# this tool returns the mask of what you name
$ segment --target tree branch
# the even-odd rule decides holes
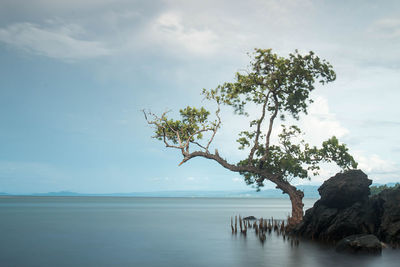
[[[272,131],[274,121],[278,113],[279,107],[279,103],[277,97],[275,93],[273,93],[273,95],[275,106],[274,112],[270,118],[269,124],[269,128],[266,137],[265,152],[262,158],[261,157],[261,162],[265,162],[269,155],[270,138]]]
[[[216,115],[218,123],[216,124],[214,128],[213,133],[208,143],[207,142],[206,151],[208,152],[209,147],[213,140],[215,136],[217,131],[219,128],[221,124],[221,119],[219,115],[220,109],[220,105],[218,102],[218,108],[216,112]]]
[[[179,144],[179,146],[171,145],[167,142],[165,130],[165,126],[164,126],[157,122],[157,120],[162,122],[164,115],[170,111],[165,111],[160,118],[154,114],[150,112],[147,114],[145,110],[142,110],[142,111],[144,115],[145,119],[149,125],[154,125],[159,128],[162,129],[163,134],[162,138],[164,143],[166,147],[180,149],[182,152],[183,154],[184,145],[183,147],[179,137],[179,133],[174,129],[164,120],[164,121],[169,128],[175,133],[176,133],[178,138]],[[148,115],[151,115],[156,119],[152,121],[148,119]]]
[[[280,175],[276,174],[272,174],[268,172],[265,170],[260,169],[254,166],[239,166],[228,163],[227,161],[220,156],[217,150],[215,150],[215,154],[207,153],[209,152],[197,151],[193,152],[184,156],[184,159],[180,162],[179,166],[191,159],[197,157],[201,157],[213,160],[220,164],[223,167],[231,171],[235,172],[239,172],[243,173],[247,172],[262,176],[263,178],[261,179],[267,179],[272,182],[276,184],[277,184],[282,181]]]
[[[254,145],[251,150],[248,159],[248,164],[251,164],[251,162],[253,159],[255,151],[258,149],[259,145],[259,137],[261,133],[261,125],[265,117],[265,111],[267,103],[268,103],[270,91],[269,91],[267,95],[264,103],[262,109],[262,114],[257,124],[256,136],[255,137]]]

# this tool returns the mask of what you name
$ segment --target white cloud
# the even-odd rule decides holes
[[[348,134],[350,132],[345,128],[344,128],[336,118],[335,114],[330,111],[327,99],[321,96],[316,96],[314,99],[314,103],[310,105],[308,115],[304,115],[300,123],[300,128],[302,128],[305,135],[305,139],[314,145],[321,145],[322,142],[333,136],[341,138]]]
[[[369,26],[368,32],[380,38],[387,38],[389,39],[396,38],[400,37],[400,19],[398,18],[385,18],[374,21],[370,27]]]
[[[232,181],[236,183],[244,181],[243,180],[243,178],[235,177],[231,179],[233,180]]]
[[[379,156],[374,154],[366,156],[365,153],[366,152],[356,151],[354,156],[357,161],[359,164],[358,168],[359,168],[366,172],[367,173],[387,176],[388,175],[394,175],[392,174],[399,172],[400,174],[400,169],[396,165],[395,163],[389,160],[385,160],[383,159]]]
[[[218,46],[218,39],[217,35],[209,29],[205,28],[200,29],[188,26],[182,23],[181,17],[174,13],[167,12],[156,18],[151,27],[152,31],[152,37],[157,42],[170,45],[170,49],[175,52],[178,52],[182,48],[190,52],[197,54],[207,54],[215,52]]]
[[[383,158],[378,155],[369,153],[365,151],[353,151],[352,154],[358,163],[358,168],[368,175],[368,178],[373,180],[373,183],[379,183],[398,182],[400,174],[400,169],[398,165],[394,162]],[[338,167],[331,164],[322,164],[321,166],[320,175],[315,177],[311,181],[305,180],[298,180],[298,184],[320,184],[329,178],[335,175],[340,170]]]
[[[69,61],[73,61],[81,59],[93,58],[110,54],[110,50],[106,48],[106,46],[100,42],[96,41],[85,40],[77,37],[83,35],[84,31],[79,25],[74,24],[54,25],[54,21],[49,20],[47,27],[42,27],[38,25],[30,23],[16,23],[4,28],[0,28],[0,41],[17,48],[36,54],[58,59]]]

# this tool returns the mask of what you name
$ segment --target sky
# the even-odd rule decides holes
[[[165,148],[162,143],[151,138],[152,130],[143,118],[142,109],[149,109],[157,114],[172,109],[171,114],[188,105],[207,105],[200,94],[202,88],[213,88],[226,81],[233,81],[235,72],[245,69],[250,60],[248,54],[255,48],[270,48],[283,57],[297,49],[303,53],[311,50],[332,64],[337,74],[337,80],[326,86],[317,86],[312,96],[316,101],[309,109],[309,116],[302,116],[298,124],[306,134],[306,140],[316,145],[334,135],[347,144],[362,170],[376,183],[400,182],[400,87],[400,3],[396,1],[359,1],[295,0],[201,1],[63,0],[1,0],[0,5],[0,192],[23,194],[65,190],[86,193],[138,192],[180,190],[251,190],[239,175],[226,170],[214,162],[196,158],[178,167],[181,157],[178,151]],[[236,133],[248,125],[245,120],[239,119],[227,108],[222,113],[223,126],[214,143],[220,154],[234,164],[246,154],[237,150]],[[296,180],[294,184],[320,184],[339,170],[327,165],[312,181]]]

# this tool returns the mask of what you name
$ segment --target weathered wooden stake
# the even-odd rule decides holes
[[[281,232],[283,233],[285,229],[285,225],[284,221],[282,221],[280,229]]]
[[[235,233],[237,233],[237,215],[235,215]]]

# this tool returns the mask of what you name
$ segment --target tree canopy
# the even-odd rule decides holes
[[[158,116],[150,112],[144,112],[147,122],[154,126],[155,138],[164,142],[167,147],[179,149],[183,157],[181,164],[197,156],[214,160],[231,171],[239,172],[244,178],[247,184],[254,184],[258,188],[263,186],[265,180],[271,181],[291,197],[297,195],[302,199],[302,194],[293,188],[289,182],[294,178],[308,178],[319,173],[321,162],[334,162],[343,169],[357,168],[357,164],[352,156],[348,152],[348,148],[334,136],[322,143],[321,147],[311,146],[302,139],[301,129],[295,125],[288,125],[287,117],[299,120],[302,114],[307,114],[308,107],[313,101],[310,97],[310,93],[314,90],[316,83],[326,84],[335,80],[336,75],[332,67],[326,60],[322,60],[312,52],[303,55],[296,51],[287,57],[280,57],[269,49],[255,49],[248,69],[243,72],[237,72],[233,82],[227,82],[212,89],[203,89],[202,94],[208,100],[216,104],[215,119],[209,119],[211,112],[202,107],[196,108],[189,106],[180,110],[180,119],[168,118],[168,112]],[[235,114],[248,117],[249,127],[240,132],[237,141],[240,149],[247,149],[249,152],[247,156],[235,164],[228,163],[225,159],[220,156],[217,149],[214,153],[210,153],[210,146],[222,124],[220,114],[220,105],[231,106]],[[273,126],[279,119],[281,123],[281,131],[276,134],[279,140],[276,144],[271,142],[271,134],[277,129]],[[259,111],[258,115],[248,110],[250,106],[256,106]],[[206,133],[208,138],[204,140]]]

